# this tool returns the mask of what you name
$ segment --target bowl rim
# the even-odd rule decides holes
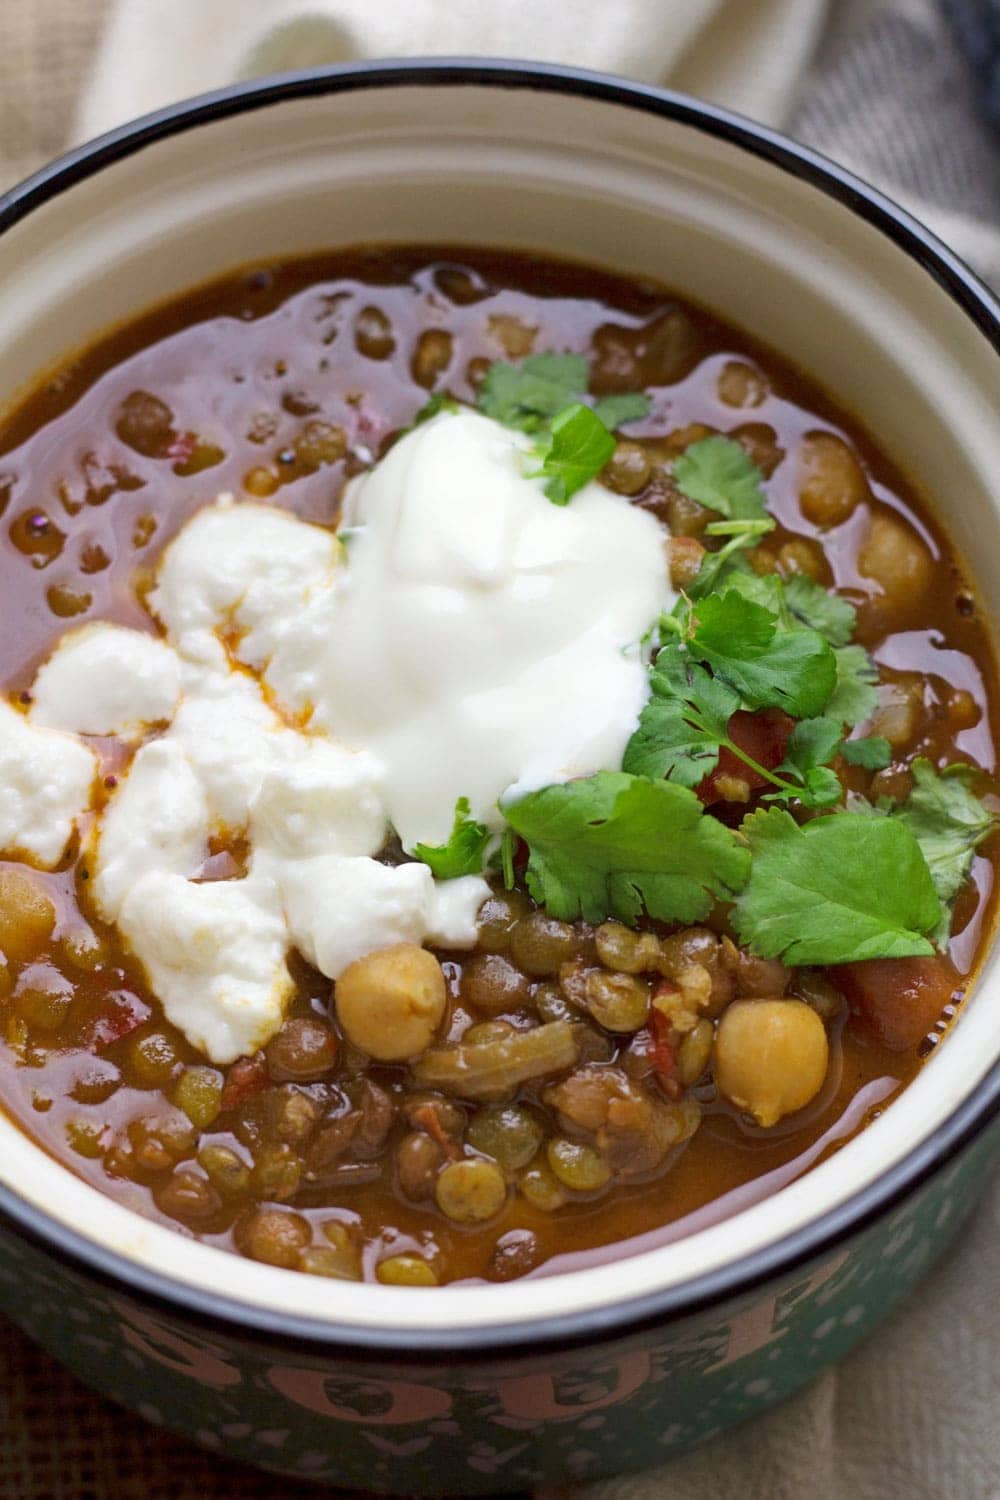
[[[1000,301],[945,244],[893,200],[818,152],[731,111],[673,91],[572,67],[502,59],[418,58],[338,64],[242,82],[161,108],[66,152],[0,196],[0,236],[62,192],[157,141],[221,119],[299,99],[358,90],[409,87],[486,87],[565,94],[640,111],[691,127],[763,159],[825,193],[886,236],[938,283],[1000,353]],[[867,1228],[940,1172],[1000,1115],[1000,1061],[928,1138],[872,1183],[780,1239],[701,1276],[606,1306],[489,1328],[488,1357],[569,1349],[642,1331],[702,1311],[806,1265]],[[146,1303],[222,1333],[242,1332],[281,1349],[324,1350],[367,1363],[390,1354],[416,1365],[453,1361],[481,1363],[484,1355],[483,1330],[475,1326],[426,1329],[351,1327],[325,1319],[292,1316],[203,1290],[139,1264],[55,1220],[0,1183],[0,1224],[14,1226],[20,1237],[112,1290],[130,1289]]]

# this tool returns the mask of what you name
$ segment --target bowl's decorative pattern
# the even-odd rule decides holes
[[[843,1355],[899,1302],[947,1245],[972,1207],[1000,1146],[999,1124],[904,1202],[824,1257],[742,1296],[667,1325],[560,1353],[408,1366],[386,1358],[361,1361],[318,1345],[293,1354],[237,1329],[205,1329],[137,1295],[112,1290],[62,1264],[0,1223],[0,1308],[103,1395],[206,1446],[285,1474],[363,1489],[469,1494],[538,1486],[568,1477],[583,1480],[659,1462],[784,1398]]]

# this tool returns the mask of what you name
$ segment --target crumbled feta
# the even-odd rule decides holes
[[[35,727],[9,704],[0,699],[0,854],[12,857],[22,856],[44,867],[54,867],[62,857],[76,822],[90,805],[97,765],[93,753],[68,735],[55,730]]]
[[[172,717],[180,695],[180,662],[174,650],[153,636],[100,621],[67,633],[39,672],[33,685],[30,718],[35,724],[90,735],[114,735],[126,738],[141,737],[145,730]]]
[[[147,743],[137,752],[130,769],[109,802],[99,832],[91,890],[100,912],[108,920],[116,920],[127,895],[150,870],[186,877],[195,874],[206,856],[211,825],[208,800],[202,785],[181,744],[168,735]]]
[[[559,509],[526,472],[530,440],[472,412],[436,417],[401,439],[347,497],[345,521],[356,529],[347,550],[331,533],[271,507],[222,499],[189,521],[163,556],[150,606],[166,630],[166,642],[105,624],[70,633],[39,674],[34,716],[88,733],[136,734],[165,721],[168,727],[141,745],[104,812],[94,848],[94,898],[140,960],[167,1016],[209,1057],[222,1064],[263,1045],[278,1028],[292,986],[284,960],[291,945],[331,979],[366,952],[404,940],[471,947],[487,885],[479,876],[436,882],[424,863],[387,864],[375,859],[393,828],[406,846],[447,839],[457,798],[469,797],[473,815],[498,828],[497,800],[507,791],[617,766],[648,690],[637,642],[671,598],[659,528],[652,518],[592,482]],[[93,756],[68,736],[35,727],[6,707],[0,722],[0,838],[40,858],[58,859],[93,778]],[[221,882],[199,879],[215,838],[246,849],[247,870]]]
[[[144,874],[126,896],[117,919],[122,934],[141,964],[169,1019],[184,1032],[190,1042],[217,1063],[227,1064],[262,1047],[279,1028],[293,985],[285,963],[289,937],[271,886],[265,881],[250,879],[197,883],[159,868]]]

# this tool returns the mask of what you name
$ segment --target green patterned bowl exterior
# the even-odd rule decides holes
[[[982,349],[1000,345],[998,306],[974,277],[912,220],[849,175],[764,129],[682,97],[559,68],[444,61],[335,68],[244,86],[153,115],[64,158],[0,200],[0,394],[106,324],[165,294],[249,257],[357,238],[402,238],[396,223],[422,220],[431,199],[439,239],[461,240],[480,170],[453,152],[457,111],[494,177],[472,214],[473,239],[563,245],[588,260],[658,266],[659,245],[673,245],[688,277],[685,290],[736,318],[752,283],[772,340],[840,388],[862,368],[890,449],[917,433],[924,479],[952,507],[947,516],[967,556],[998,552],[995,493],[962,470],[971,403],[959,372],[984,399],[979,434],[996,439]],[[1000,1150],[1000,1068],[987,1072],[993,1051],[963,1019],[940,1050],[965,1063],[931,1068],[943,1100],[933,1127],[906,1133],[881,1171],[856,1154],[848,1188],[748,1245],[740,1217],[729,1222],[726,1254],[684,1276],[634,1283],[626,1260],[615,1299],[539,1315],[537,1299],[504,1324],[476,1324],[476,1293],[468,1292],[469,1323],[392,1326],[392,1288],[371,1326],[281,1309],[246,1291],[253,1268],[239,1261],[221,1287],[180,1272],[184,1242],[171,1233],[159,1262],[148,1248],[162,1229],[124,1237],[112,1227],[122,1210],[98,1197],[85,1213],[79,1184],[0,1128],[0,1310],[103,1395],[211,1449],[296,1478],[385,1493],[492,1494],[617,1473],[657,1463],[769,1408],[843,1356],[910,1291],[970,1213]],[[397,156],[439,105],[446,119],[434,149],[463,192],[438,191],[420,141],[390,203],[372,197],[362,169],[339,187],[342,220],[318,222],[302,188],[313,160],[339,161],[329,130],[360,120],[336,147],[348,159],[400,132]],[[871,320],[848,300],[862,262],[879,298],[926,303],[926,328],[955,359],[954,374],[898,399],[893,380],[921,377],[921,354],[877,337],[859,357],[857,339]],[[203,223],[239,177],[264,118],[287,154],[264,181],[283,210],[262,217],[250,186],[210,231]],[[837,327],[808,316],[804,276],[797,284],[792,230],[816,243],[821,287],[843,259],[837,291],[825,290]],[[730,241],[747,250],[743,265],[715,242],[684,193],[699,179],[729,193]],[[175,191],[202,172],[205,206],[182,223],[183,197],[166,198],[172,170]],[[147,155],[175,142],[190,154],[166,172],[148,168]],[[495,145],[518,130],[542,142],[534,157]],[[651,205],[668,159],[676,177],[672,199]],[[627,248],[613,202],[632,190]],[[118,216],[122,244],[100,243],[100,225]],[[987,971],[971,1004],[981,1017],[990,979]],[[137,223],[150,243],[128,254]],[[901,326],[921,334],[925,319],[911,313]],[[618,151],[618,167],[601,167],[603,151]]]
[[[757,1414],[794,1392],[870,1333],[919,1280],[962,1226],[1000,1153],[1000,1122],[966,1142],[899,1201],[885,1205],[865,1226],[754,1286],[672,1315],[637,1309],[634,1327],[559,1332],[551,1351],[537,1333],[527,1347],[464,1354],[371,1354],[295,1337],[265,1337],[220,1319],[182,1310],[183,1288],[169,1303],[62,1258],[5,1219],[0,1230],[0,1306],[9,1317],[102,1395],[211,1449],[301,1479],[387,1493],[486,1494],[594,1478],[654,1465]]]

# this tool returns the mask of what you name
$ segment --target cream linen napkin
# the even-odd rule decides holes
[[[374,56],[479,54],[559,61],[671,84],[789,130],[840,158],[914,209],[987,275],[1000,279],[1000,167],[996,142],[974,116],[972,82],[931,0],[576,0],[564,7],[547,0],[212,0],[118,0],[79,112],[76,134],[84,138],[184,95],[264,72]],[[652,1473],[574,1490],[574,1500],[996,1500],[1000,1497],[1000,1266],[996,1252],[1000,1215],[1000,1192],[996,1194],[904,1309],[864,1347],[801,1395],[766,1417]]]

